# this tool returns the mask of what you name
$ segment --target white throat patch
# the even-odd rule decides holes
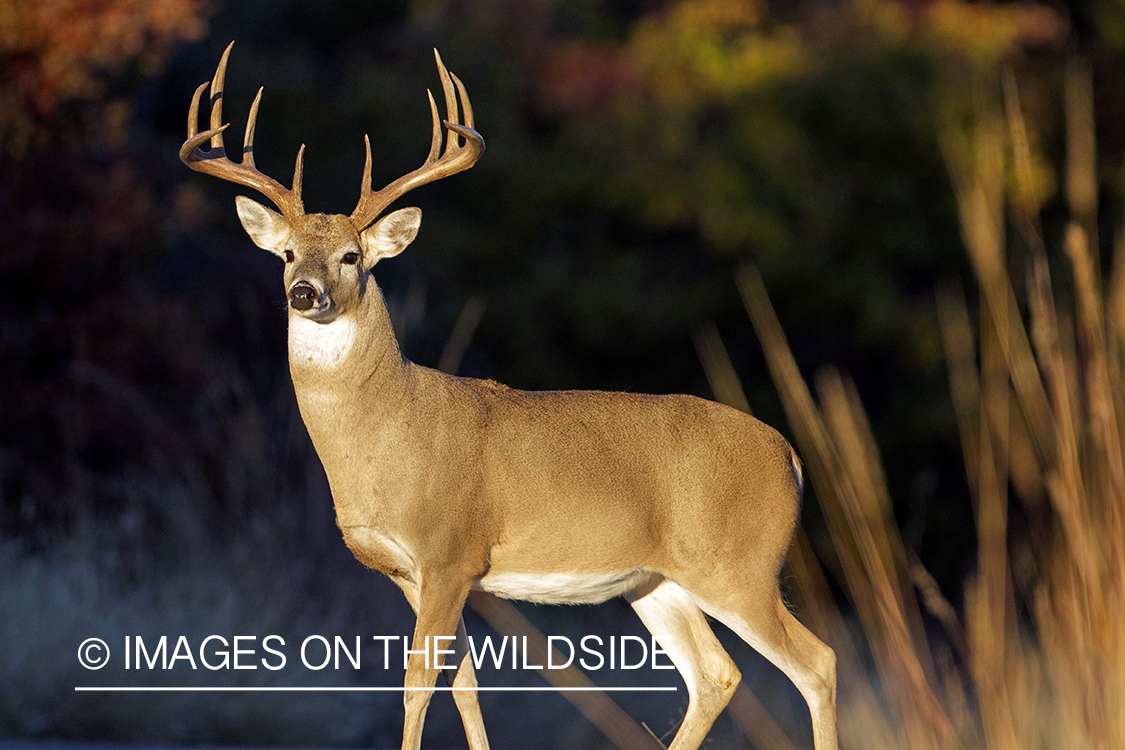
[[[318,323],[299,315],[291,315],[289,323],[288,340],[290,355],[294,361],[322,366],[335,366],[347,356],[355,337],[356,324],[352,317],[340,317],[329,323]]]

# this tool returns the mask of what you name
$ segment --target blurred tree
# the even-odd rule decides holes
[[[161,213],[142,145],[131,140],[129,90],[137,78],[156,75],[176,44],[201,37],[206,29],[202,0],[108,0],[101,2],[3,0],[0,4],[0,310],[0,387],[5,403],[0,415],[0,488],[0,529],[10,533],[77,522],[99,503],[117,506],[106,493],[90,492],[93,477],[117,477],[125,466],[167,464],[156,457],[164,414],[147,403],[152,394],[136,389],[176,381],[190,365],[192,329],[180,308],[149,293],[143,280],[143,262],[161,242]]]

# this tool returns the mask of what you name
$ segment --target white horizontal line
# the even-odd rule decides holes
[[[437,692],[472,691],[481,692],[640,692],[677,691],[676,687],[477,687],[444,687],[422,688],[392,687],[161,687],[154,686],[143,687],[119,687],[111,686],[77,687],[73,688],[77,692],[398,692],[431,690]]]

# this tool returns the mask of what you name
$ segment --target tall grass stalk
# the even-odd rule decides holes
[[[1014,76],[1005,73],[999,86],[977,85],[974,122],[967,126],[946,121],[940,131],[980,300],[978,331],[964,297],[954,289],[939,293],[938,307],[978,541],[976,571],[965,581],[963,609],[958,614],[901,538],[875,443],[856,389],[844,374],[827,367],[816,378],[817,401],[802,378],[757,273],[745,268],[737,279],[826,520],[832,548],[819,550],[827,569],[841,582],[862,628],[862,638],[852,632],[835,606],[824,571],[805,537],[799,537],[788,562],[806,622],[835,648],[839,659],[841,744],[867,748],[1125,748],[1125,294],[1125,232],[1117,236],[1109,281],[1103,282],[1095,235],[1098,198],[1089,67],[1077,60],[1064,72],[1067,142],[1064,192],[1071,217],[1061,244],[1074,288],[1071,305],[1054,292],[1030,172],[1030,151]],[[1028,256],[1026,285],[1013,284],[1007,254],[1009,224],[1019,233]],[[1016,496],[1027,531],[1015,538],[1009,522],[1009,494]],[[1015,289],[1026,289],[1022,307]]]

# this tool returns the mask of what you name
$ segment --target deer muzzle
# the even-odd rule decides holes
[[[289,303],[294,309],[302,312],[310,309],[316,305],[319,297],[319,293],[313,285],[306,281],[299,281],[289,290]]]

